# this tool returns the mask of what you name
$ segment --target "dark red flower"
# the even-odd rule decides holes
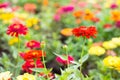
[[[7,32],[8,35],[19,37],[17,36],[21,35],[26,35],[27,33],[27,27],[26,27],[22,24],[13,24],[9,26]]]
[[[32,59],[25,61],[25,62],[22,66],[23,71],[25,71],[31,73],[32,73],[32,72],[31,68],[35,68],[35,63],[33,59]],[[36,62],[36,67],[39,68],[43,68],[43,64],[40,59],[37,59]]]
[[[80,37],[80,36],[88,38],[93,37],[95,37],[95,34],[97,34],[97,31],[95,27],[93,26],[88,27],[84,26],[79,26],[81,27],[75,28],[72,30],[74,36],[75,34],[76,37]]]
[[[65,60],[58,56],[56,57],[56,61],[62,64],[63,65],[67,65],[68,63],[71,64],[72,62],[73,60],[74,62],[74,58],[73,57],[69,55],[68,58],[68,60]]]
[[[40,42],[33,40],[30,41],[26,43],[26,47],[30,48],[31,49],[36,48],[40,48]]]
[[[33,59],[37,59],[43,56],[45,56],[45,52],[42,53],[42,50],[30,50],[25,53],[20,53],[20,56],[25,60]]]

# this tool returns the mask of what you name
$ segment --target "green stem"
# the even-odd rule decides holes
[[[42,48],[42,58],[44,67],[47,72],[47,68],[45,64],[44,54],[44,50]],[[46,76],[47,74],[47,79],[49,80],[49,77],[47,73]]]
[[[87,39],[83,37],[83,41],[84,41],[82,45],[82,51],[80,55],[80,60],[81,64],[80,69],[81,77],[83,80],[82,70],[82,66],[83,62],[82,64],[82,59],[84,52],[84,48],[86,40]]]
[[[67,56],[67,66],[69,69],[69,57],[68,59],[69,53],[68,55],[67,49],[65,52]]]

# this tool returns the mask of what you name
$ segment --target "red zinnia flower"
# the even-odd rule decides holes
[[[34,59],[38,59],[39,58],[43,56],[41,55],[45,56],[45,52],[42,53],[42,50],[31,50],[25,53],[20,53],[20,56],[25,60]]]
[[[103,27],[107,29],[112,27],[112,25],[110,24],[105,24]]]
[[[56,61],[64,65],[67,65],[67,63],[71,64],[72,62],[73,60],[74,62],[74,58],[73,57],[69,55],[68,58],[68,60],[65,60],[58,56],[56,57]]]
[[[8,35],[19,37],[17,36],[21,35],[26,35],[27,33],[27,27],[23,26],[25,25],[19,24],[13,24],[9,26],[7,32]]]
[[[95,37],[95,34],[97,34],[97,31],[95,27],[93,26],[88,27],[84,26],[79,26],[81,27],[75,28],[72,30],[73,34],[77,37],[81,37],[80,36],[88,38],[93,37]]]
[[[31,49],[36,48],[40,48],[40,42],[34,41],[36,40],[32,40],[26,43],[26,47],[30,48]]]
[[[35,68],[35,63],[33,59],[29,60],[25,61],[25,62],[22,66],[23,71],[25,71],[31,73],[32,73],[32,70],[29,68]],[[43,68],[43,64],[40,60],[39,58],[37,61],[36,59],[36,67],[39,68]]]

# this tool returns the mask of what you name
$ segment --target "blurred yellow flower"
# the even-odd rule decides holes
[[[117,48],[117,45],[115,44],[111,41],[106,41],[104,42],[103,42],[102,46],[106,49],[112,49]]]
[[[38,24],[39,20],[36,18],[30,18],[26,20],[26,25],[27,27],[31,27]]]
[[[25,75],[19,75],[17,78],[17,80],[36,80],[34,75],[26,73],[23,74]]]
[[[116,4],[119,5],[120,5],[120,0],[116,0]]]
[[[18,38],[16,37],[11,39],[10,39],[8,43],[10,45],[14,45],[12,44],[18,43]]]
[[[3,23],[7,24],[5,23],[10,23],[13,18],[14,18],[14,14],[12,13],[8,13],[10,12],[6,13],[2,13],[0,14],[0,18],[3,22]]]
[[[10,80],[10,79],[12,75],[12,73],[11,75],[9,71],[7,71],[5,72],[0,73],[0,80]]]
[[[103,62],[106,67],[113,68],[117,70],[120,70],[120,58],[116,56],[109,56],[105,58],[104,58]]]
[[[88,53],[91,55],[95,55],[99,56],[104,54],[105,53],[105,49],[99,46],[93,46],[89,49]]]
[[[112,38],[112,40],[111,41],[115,44],[119,46],[120,46],[120,38]]]

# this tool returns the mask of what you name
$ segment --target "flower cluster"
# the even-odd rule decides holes
[[[95,55],[99,56],[104,54],[105,52],[108,56],[109,55],[115,56],[117,54],[113,51],[111,50],[114,49],[120,46],[120,37],[116,37],[114,38],[110,39],[112,40],[101,42],[95,43],[91,46],[93,47],[90,47],[89,51],[88,51],[90,55]]]
[[[72,31],[73,35],[77,36],[75,37],[80,37],[80,36],[88,38],[93,37],[95,38],[97,36],[95,36],[97,33],[96,27],[94,26],[87,27],[85,26],[81,26],[77,28],[74,28]]]
[[[106,57],[103,61],[104,65],[110,68],[112,68],[116,70],[120,71],[120,58],[116,56],[110,56]]]

